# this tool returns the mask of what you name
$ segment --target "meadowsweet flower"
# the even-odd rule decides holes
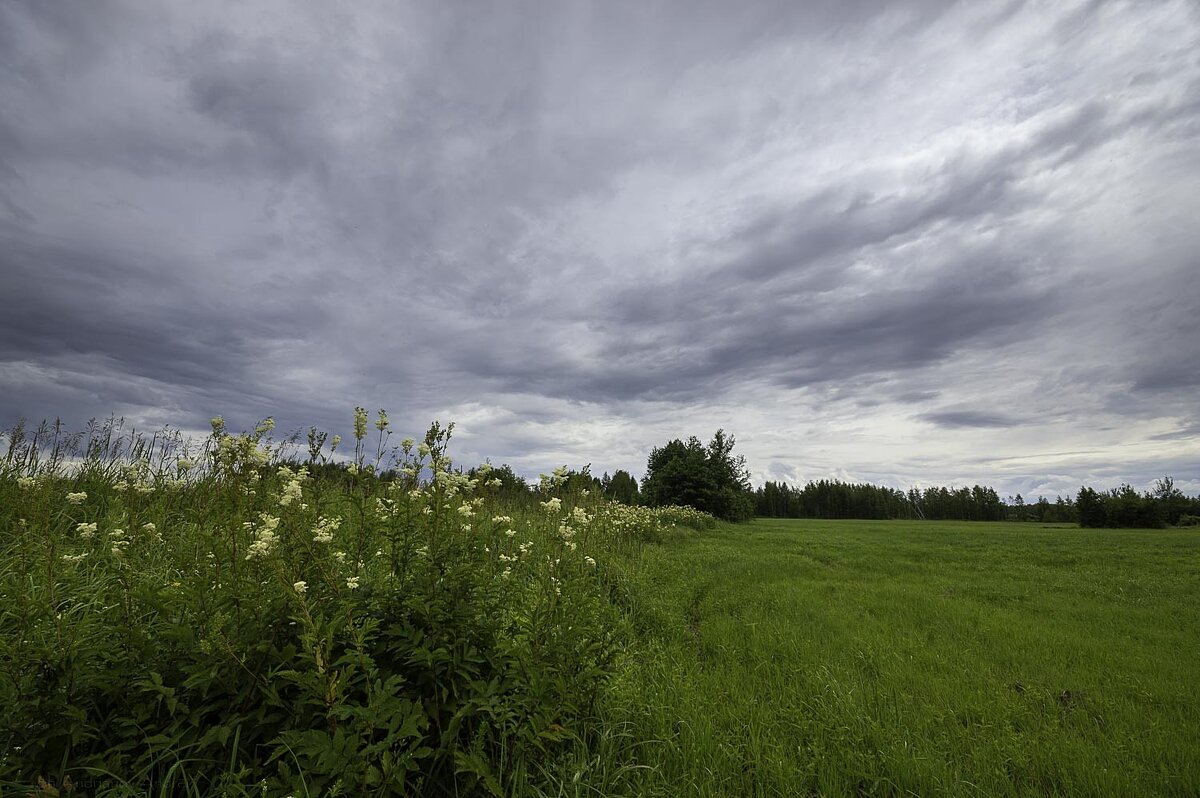
[[[336,449],[342,440],[340,435],[334,434],[331,440],[331,451]]]
[[[492,522],[498,524],[510,524],[512,521],[511,517],[504,515],[497,515],[492,517]]]
[[[295,591],[299,594],[303,595],[307,590],[308,586],[306,581],[301,580],[293,583],[293,587]]]
[[[501,577],[508,580],[511,576],[512,572],[510,567],[506,567],[501,573]]]
[[[347,472],[353,476],[357,476],[359,472],[359,469],[356,463],[352,463],[347,466]]]
[[[181,471],[187,471],[195,467],[195,462],[189,459],[181,458],[177,462],[177,468]]]
[[[464,503],[457,508],[457,512],[465,518],[471,518],[474,514],[474,508],[469,504]]]
[[[278,473],[285,481],[280,499],[280,506],[286,507],[302,498],[302,482],[307,476],[307,469],[302,467],[297,472],[293,472],[284,465],[278,469]]]
[[[83,552],[75,555],[62,555],[61,559],[66,562],[71,563],[77,563],[81,561],[89,555],[89,552]]]
[[[66,498],[69,503],[73,505],[78,505],[83,503],[88,498],[88,494],[85,492],[79,492],[75,493],[68,493]]]
[[[366,437],[367,425],[369,417],[367,411],[361,407],[356,407],[354,413],[354,433],[356,440],[361,441]]]
[[[153,493],[155,489],[154,485],[147,482],[141,481],[134,485],[134,490],[141,495],[147,495]]]
[[[504,533],[508,538],[512,538],[516,536],[516,529],[506,529]]]
[[[430,455],[431,449],[429,445],[425,442],[421,442],[418,446],[418,453],[421,457],[425,457]]]
[[[414,439],[407,437],[402,442],[402,449],[406,454],[410,452],[415,443]]]
[[[333,532],[339,528],[342,520],[339,516],[331,519],[322,516],[318,518],[317,522],[313,528],[314,536],[313,540],[318,543],[325,544],[330,544],[333,540]]]
[[[333,554],[334,559],[340,564],[344,564],[346,560],[346,556],[345,552],[341,551],[335,551]]]
[[[255,539],[248,548],[246,558],[247,560],[266,557],[276,546],[278,538],[275,532],[280,522],[279,518],[263,513],[260,516],[260,522],[255,535]],[[251,522],[245,522],[243,526],[252,527]]]
[[[587,565],[591,568],[596,568],[596,562],[593,558],[589,556],[585,556],[584,560]]]
[[[396,509],[395,504],[391,499],[380,497],[376,498],[376,516],[381,520],[386,520],[396,515]]]
[[[581,496],[586,498],[590,495],[590,491],[584,488],[581,492]]]
[[[376,429],[382,432],[384,430],[388,427],[389,421],[385,409],[380,409],[378,413],[378,418],[375,424]]]
[[[97,533],[97,524],[93,522],[91,523],[79,523],[76,528],[80,536],[85,539],[89,539]]]
[[[148,522],[142,525],[142,529],[147,532],[152,534],[157,532],[157,526],[152,522]]]
[[[352,590],[357,589],[360,585],[360,577],[356,576],[346,578],[346,587]]]
[[[558,497],[552,497],[546,501],[539,503],[547,513],[557,513],[561,508],[561,499]]]
[[[275,422],[273,417],[266,417],[256,428],[256,433],[261,436],[270,433],[275,427]]]
[[[23,489],[31,489],[36,486],[37,482],[35,478],[27,476],[22,476],[17,479],[18,486]]]

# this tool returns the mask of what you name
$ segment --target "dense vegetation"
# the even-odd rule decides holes
[[[1200,796],[1200,700],[1195,689],[1195,652],[1200,646],[1199,530],[1101,530],[994,523],[759,519],[747,526],[725,526],[642,552],[631,590],[649,639],[640,667],[620,672],[606,717],[649,741],[639,762],[649,766],[630,790],[611,780],[599,792],[665,796]]]
[[[563,467],[530,486],[508,466],[455,467],[448,452],[453,425],[394,443],[387,415],[355,410],[352,452],[317,430],[277,442],[269,418],[250,434],[231,434],[219,418],[198,450],[177,434],[136,435],[109,421],[72,436],[57,426],[9,430],[0,475],[0,789],[103,795],[493,795],[964,794],[1196,794],[1196,714],[1185,658],[1160,655],[1196,647],[1195,532],[1138,532],[934,523],[958,513],[978,521],[1013,508],[986,488],[910,492],[824,481],[797,490],[771,483],[754,495],[731,436],[671,441],[652,452],[642,486],[624,471],[601,477]],[[1059,502],[1093,525],[1187,523],[1197,505],[1166,480],[1145,496],[1127,488]],[[756,503],[774,512],[894,517],[915,506],[928,517],[913,523],[774,522],[725,526],[697,509],[744,521]]]
[[[502,469],[456,470],[447,451],[451,430],[434,424],[423,439],[391,445],[386,414],[379,415],[369,448],[367,414],[358,410],[351,463],[335,466],[330,457],[341,441],[311,430],[307,450],[272,440],[270,420],[248,435],[230,435],[218,418],[202,451],[193,454],[179,436],[123,436],[113,424],[93,426],[85,437],[68,435],[59,428],[13,429],[0,475],[0,788],[79,788],[86,794],[424,795],[515,794],[556,789],[563,767],[598,734],[598,696],[629,642],[618,605],[620,561],[677,525],[705,526],[713,520],[691,510],[628,508],[577,488],[591,479],[560,468],[531,493]]]

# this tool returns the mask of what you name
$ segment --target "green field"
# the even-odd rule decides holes
[[[631,612],[643,642],[616,678],[607,711],[610,728],[624,730],[626,771],[610,776],[608,788],[664,795],[1199,795],[1200,786],[1200,537],[1196,531],[1087,530],[1014,524],[761,520],[747,526],[725,526],[645,550],[631,571]]]
[[[1092,530],[1027,523],[768,521],[731,525],[684,507],[632,507],[605,500],[587,475],[558,468],[531,491],[496,469],[456,470],[446,452],[451,430],[433,424],[422,443],[405,439],[382,475],[386,419],[381,412],[375,458],[365,448],[367,413],[356,408],[355,463],[334,465],[314,432],[308,464],[285,461],[266,421],[251,434],[233,435],[215,418],[213,436],[194,460],[174,451],[172,438],[92,446],[78,469],[40,462],[18,429],[0,471],[0,794],[172,795],[801,796],[1200,795],[1200,530]]]

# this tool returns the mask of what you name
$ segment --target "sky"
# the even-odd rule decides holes
[[[457,423],[451,450],[461,464],[491,460],[532,476],[561,464],[642,475],[650,448],[674,438],[732,432],[756,482],[837,478],[898,486],[991,484],[1003,495],[1073,495],[1081,485],[1148,487],[1168,473],[1189,494],[1200,490],[1200,7],[1190,0],[1122,2],[704,2],[143,2],[6,0],[0,11],[0,423],[60,417],[72,426],[115,413],[134,425],[204,431],[218,413],[236,430],[272,415],[282,431],[316,426],[346,435],[356,406],[387,409],[396,434],[419,436],[433,419]]]

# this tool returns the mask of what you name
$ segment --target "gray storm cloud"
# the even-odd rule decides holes
[[[197,429],[218,412],[240,427],[271,413],[285,427],[344,428],[354,404],[388,408],[396,425],[414,433],[434,417],[458,419],[464,453],[536,472],[564,462],[641,471],[648,448],[674,436],[733,430],[758,479],[842,476],[900,484],[981,481],[1007,492],[1073,492],[1081,482],[1146,484],[1167,472],[1184,488],[1200,491],[1200,411],[1195,398],[1200,350],[1200,235],[1193,189],[1200,179],[1200,12],[1193,3],[742,3],[526,3],[480,6],[374,3],[304,7],[267,3],[16,2],[0,6],[0,419],[59,417],[75,422],[110,413]]]

